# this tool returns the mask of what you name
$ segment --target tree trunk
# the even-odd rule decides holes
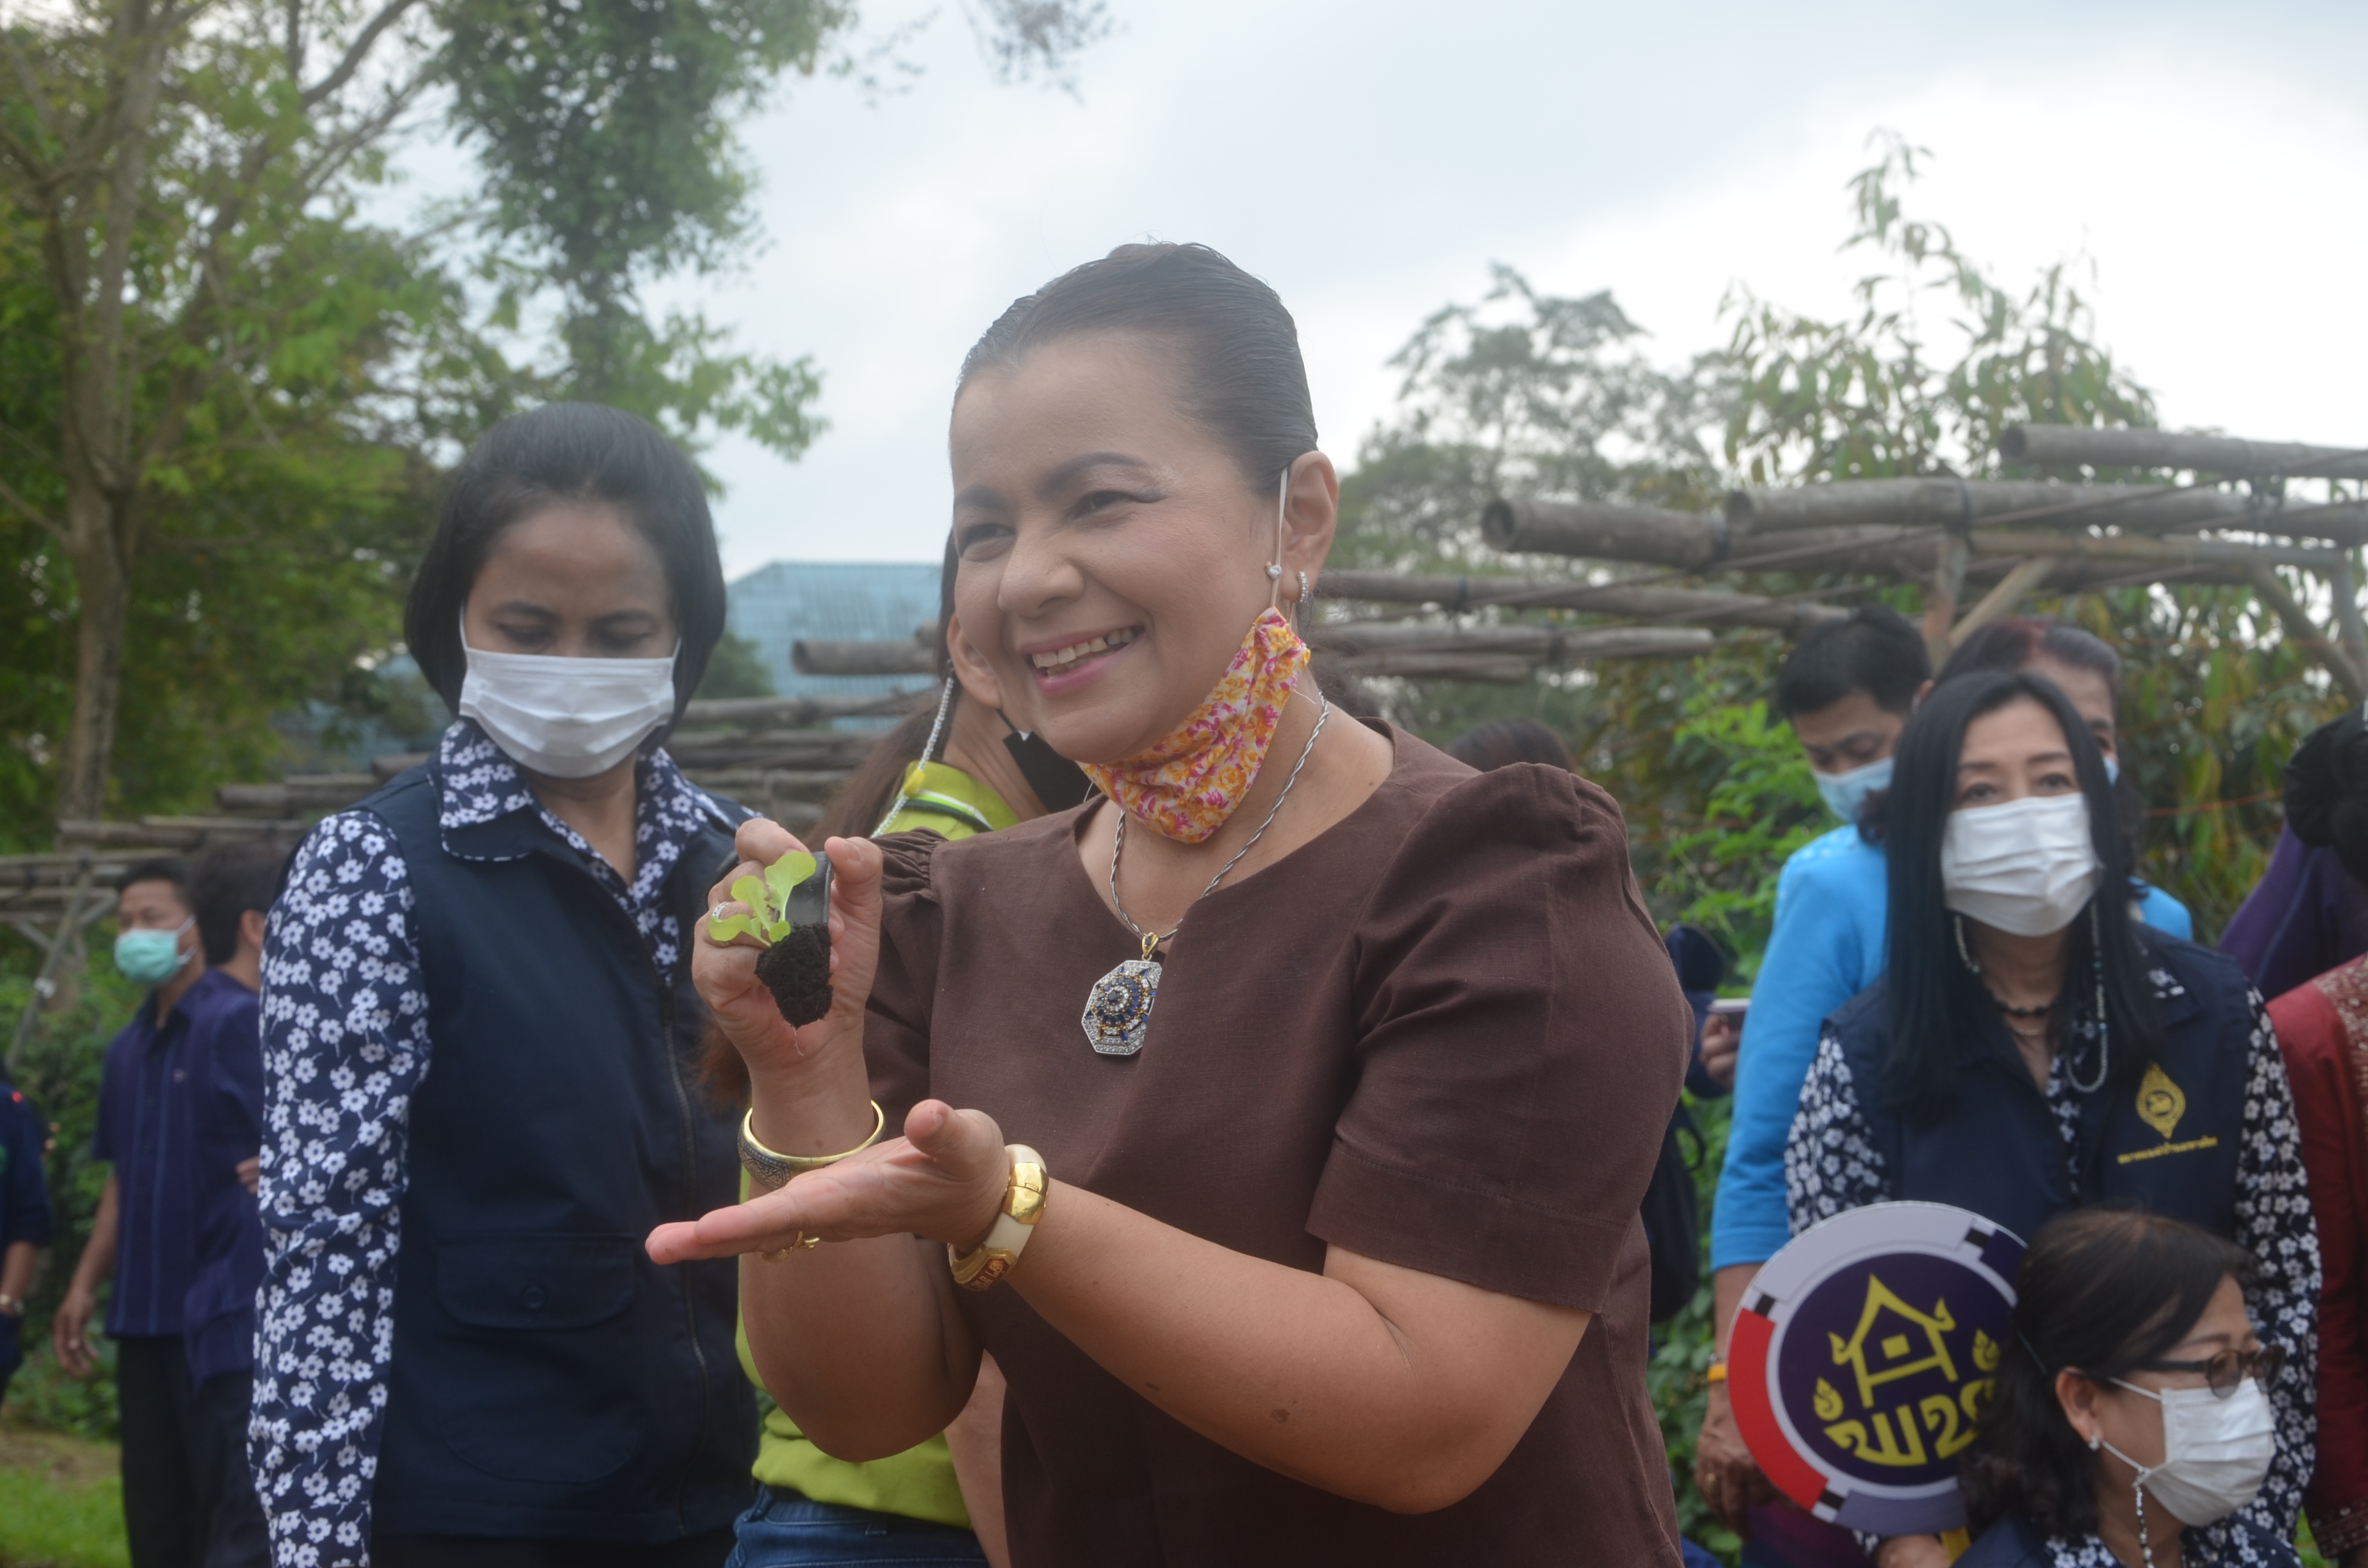
[[[73,715],[63,757],[56,808],[60,820],[96,820],[104,815],[110,758],[119,711],[130,598],[130,562],[121,556],[116,509],[104,495],[75,495],[69,499],[70,526],[64,550],[74,569],[78,601],[76,676]]]

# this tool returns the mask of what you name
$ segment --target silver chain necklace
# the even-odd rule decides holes
[[[1145,930],[1127,914],[1120,899],[1116,879],[1122,854],[1127,812],[1119,806],[1108,882],[1112,905],[1120,918],[1143,944],[1140,958],[1123,960],[1095,983],[1080,1021],[1094,1051],[1107,1056],[1132,1056],[1142,1049],[1164,967],[1154,956],[1159,947],[1178,934],[1184,916],[1165,935]],[[1258,842],[1278,817],[1328,719],[1330,704],[1318,694],[1322,705],[1315,726],[1269,813],[1236,853],[1228,859],[1188,908],[1186,915],[1213,891]]]

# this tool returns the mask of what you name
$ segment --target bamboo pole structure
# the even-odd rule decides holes
[[[2233,477],[2302,477],[2368,480],[2368,449],[2324,447],[2287,442],[2260,442],[2216,436],[2188,435],[2158,430],[2044,425],[2009,426],[2001,435],[1998,449],[2008,460],[2035,465],[2167,469],[2209,472]]]
[[[1946,634],[1949,649],[1953,650],[1975,631],[1990,621],[2011,614],[2025,597],[2038,590],[2058,565],[2058,557],[2038,556],[2019,562],[1972,608],[1949,628]]]
[[[2264,604],[2277,614],[2288,636],[2305,649],[2344,689],[2353,704],[2368,703],[2368,680],[2337,643],[2329,640],[2278,577],[2272,566],[2265,562],[2252,567],[2253,584]]]
[[[1542,624],[1508,624],[1473,628],[1413,622],[1350,621],[1315,624],[1305,629],[1310,646],[1350,657],[1388,653],[1461,654],[1523,658],[1533,664],[1560,664],[1604,658],[1685,657],[1707,649],[1714,640],[1708,630],[1687,628],[1568,628]]]
[[[791,644],[791,667],[801,675],[855,676],[913,675],[934,675],[936,668],[935,651],[916,641],[895,639],[866,641],[800,640]]]
[[[1789,602],[1729,592],[1632,586],[1618,583],[1593,585],[1533,578],[1477,575],[1415,574],[1364,569],[1328,569],[1315,585],[1320,597],[1381,603],[1431,605],[1452,611],[1484,607],[1572,609],[1641,619],[1665,619],[1711,625],[1749,625],[1797,634],[1847,612],[1816,603]]]
[[[2049,482],[1975,481],[1941,477],[1831,482],[1791,489],[1744,489],[1729,493],[1723,506],[1723,519],[1738,534],[1764,535],[1819,528],[1878,526],[1971,529],[1992,518],[2025,526],[2080,528],[2100,523],[2127,530],[2156,531],[2175,528],[2241,526],[2255,511],[2248,497],[2216,490],[2180,490],[2157,485],[2079,485]]]

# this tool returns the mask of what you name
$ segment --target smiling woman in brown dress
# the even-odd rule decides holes
[[[889,1137],[742,1204],[652,1236],[661,1260],[828,1244],[742,1265],[747,1332],[767,1387],[816,1444],[849,1459],[901,1452],[962,1410],[983,1347],[1008,1378],[1004,1480],[1016,1563],[1676,1563],[1666,1460],[1645,1387],[1646,1251],[1636,1212],[1684,1067],[1689,1015],[1627,867],[1622,821],[1609,797],[1566,772],[1524,764],[1480,776],[1400,730],[1329,711],[1311,680],[1212,710],[1232,672],[1290,669],[1298,645],[1269,609],[1304,598],[1333,540],[1338,485],[1318,450],[1292,322],[1270,290],[1201,246],[1128,246],[1014,304],[966,361],[951,432],[960,619],[1014,719],[1138,803],[1146,755],[1267,739],[1193,796],[1134,812],[1106,800],[956,845],[923,834],[831,843],[834,1006],[793,1029],[755,974],[755,939],[698,943],[699,986],[751,1071],[757,1155],[821,1156],[858,1147],[883,1114]],[[1098,1051],[1079,1021],[1090,993],[1147,945],[1156,936],[1156,996],[1133,1054]],[[1022,1255],[993,1290],[958,1289],[948,1258],[1013,1242],[1017,1156],[1007,1138],[1037,1151],[1050,1179]],[[777,824],[752,823],[739,839],[752,866],[796,846]]]

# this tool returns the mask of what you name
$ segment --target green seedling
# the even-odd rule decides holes
[[[741,935],[756,935],[769,947],[781,941],[795,928],[788,912],[791,892],[814,874],[817,863],[814,855],[793,851],[765,869],[761,876],[743,876],[731,884],[731,898],[747,906],[748,914],[732,915],[712,925],[712,939],[725,943]]]

